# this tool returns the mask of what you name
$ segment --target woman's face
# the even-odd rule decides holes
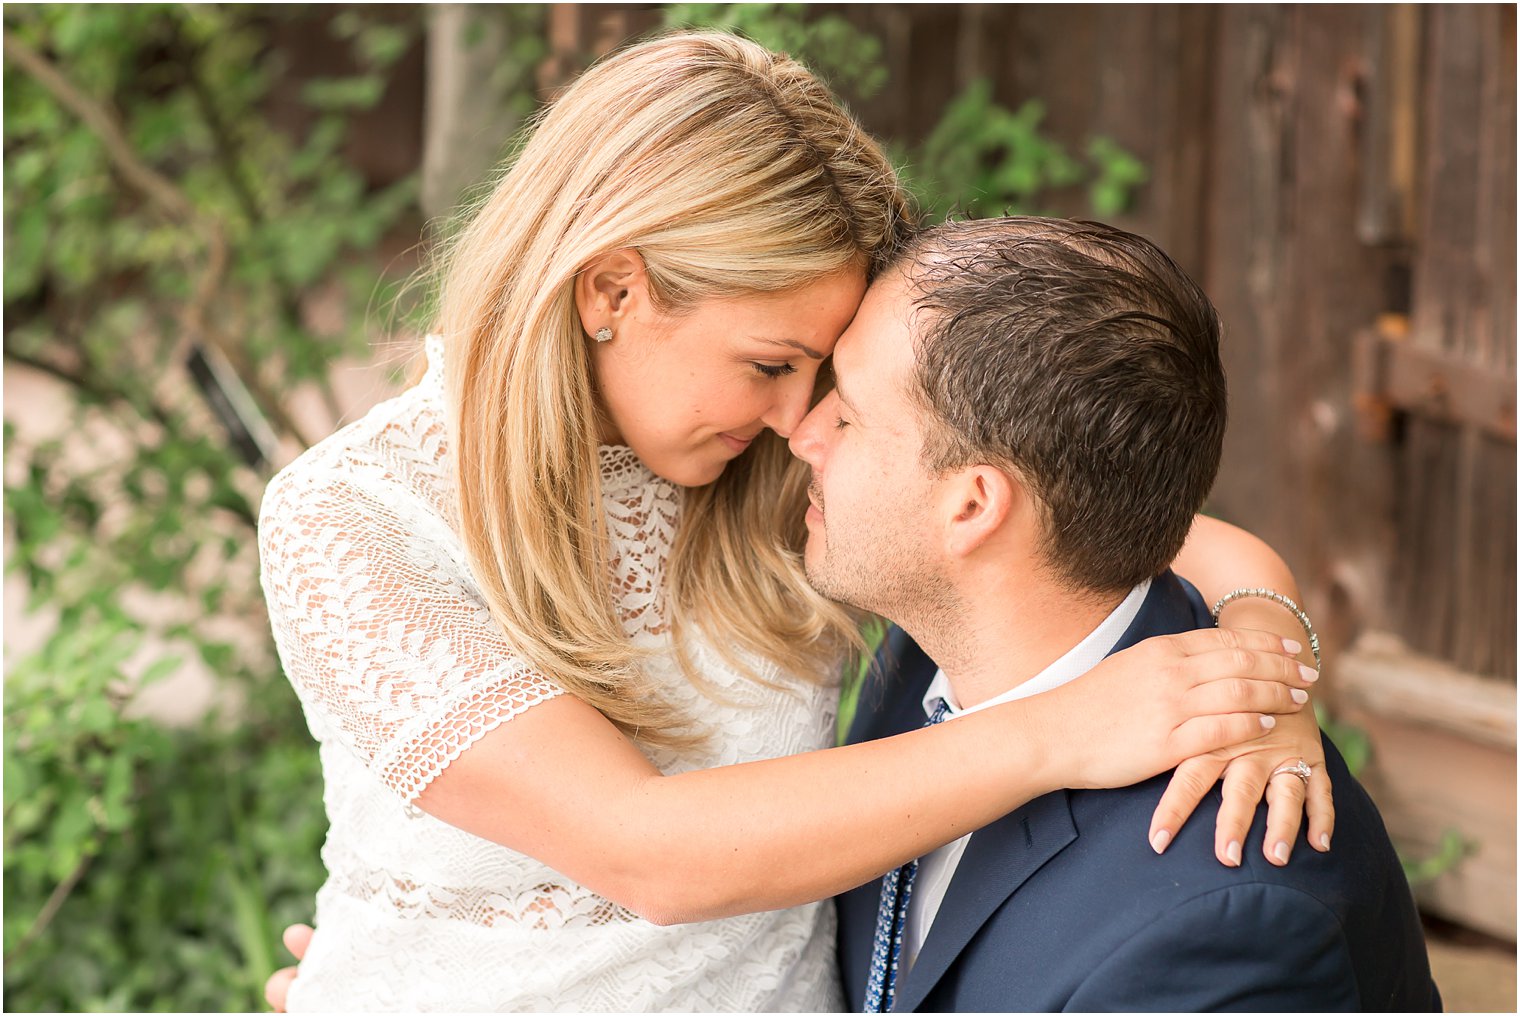
[[[789,291],[709,299],[680,314],[661,313],[650,303],[642,264],[635,255],[613,255],[588,269],[577,282],[577,303],[587,335],[609,326],[615,336],[608,342],[591,342],[594,382],[604,416],[601,438],[604,443],[627,444],[653,473],[685,487],[709,484],[767,427],[787,438],[809,410],[818,370],[853,317],[867,287],[864,271],[852,267]]]

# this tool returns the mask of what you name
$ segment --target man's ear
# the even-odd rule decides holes
[[[648,301],[648,279],[643,259],[635,250],[625,249],[606,254],[595,260],[577,276],[574,288],[576,305],[583,329],[589,335],[604,327],[610,327],[616,333],[620,324],[637,308]]]
[[[947,550],[953,557],[965,557],[975,552],[1019,516],[1027,498],[1022,484],[1007,472],[992,465],[979,464],[962,468],[947,478],[946,498],[950,511],[946,526]]]

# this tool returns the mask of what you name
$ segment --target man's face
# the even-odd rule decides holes
[[[915,353],[909,326],[911,304],[901,275],[894,272],[871,286],[853,321],[833,349],[834,388],[807,416],[789,440],[792,452],[812,467],[805,562],[808,579],[823,595],[900,620],[915,598],[931,595],[942,585],[937,579],[939,558],[931,509],[934,480],[921,464],[922,439],[917,410],[908,399]]]

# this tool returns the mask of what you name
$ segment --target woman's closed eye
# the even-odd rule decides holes
[[[797,368],[790,363],[776,364],[769,364],[757,362],[751,362],[751,366],[760,374],[767,378],[776,379],[796,373]]]

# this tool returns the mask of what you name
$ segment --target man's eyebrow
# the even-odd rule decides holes
[[[812,360],[824,360],[824,354],[814,350],[799,341],[760,337],[756,336],[756,340],[770,344],[787,346],[800,350]]]
[[[854,403],[848,398],[844,391],[836,372],[834,375],[834,392],[845,405],[851,414],[859,418],[861,414]]]

